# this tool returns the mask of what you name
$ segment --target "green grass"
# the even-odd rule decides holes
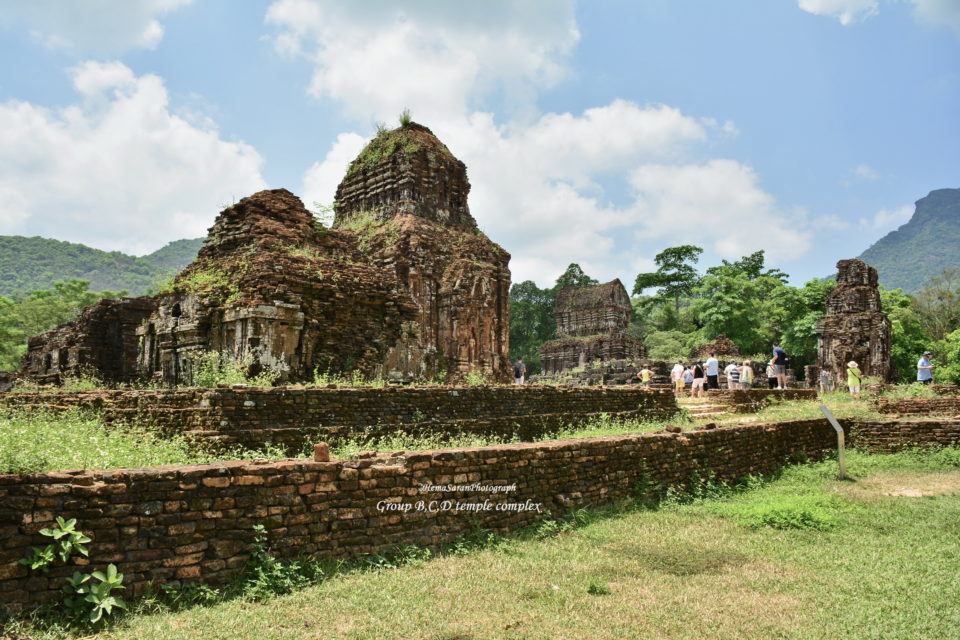
[[[274,458],[284,457],[279,449],[267,447],[257,452],[239,448],[213,453],[206,451],[181,436],[161,436],[149,428],[125,428],[105,426],[94,413],[72,409],[59,414],[30,411],[0,411],[0,473],[33,473],[61,469],[94,469],[135,468],[169,464],[190,464],[263,457]]]
[[[368,569],[334,573],[316,585],[258,602],[237,598],[180,611],[133,615],[92,638],[230,640],[244,638],[440,639],[663,638],[922,639],[958,637],[960,630],[960,546],[960,449],[945,449],[933,454],[913,451],[875,456],[851,451],[847,461],[852,481],[837,481],[835,460],[790,467],[774,480],[752,480],[733,491],[704,483],[700,492],[670,497],[653,510],[625,505],[593,513],[579,512],[571,525],[547,523],[524,534],[443,555],[407,554],[408,561],[368,563]],[[831,526],[781,526],[783,518],[759,524],[749,514],[813,510],[832,518]],[[915,498],[887,495],[905,483],[932,491],[931,496]],[[37,640],[62,636],[61,632],[12,628],[31,632]]]

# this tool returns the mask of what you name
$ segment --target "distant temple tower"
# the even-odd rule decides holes
[[[827,301],[827,313],[817,322],[816,329],[818,336],[818,369],[831,371],[837,380],[844,380],[847,361],[856,361],[864,376],[875,376],[885,382],[889,380],[891,367],[890,322],[881,309],[877,271],[860,260],[852,259],[838,261],[837,286]],[[816,372],[811,368],[808,376]]]
[[[640,340],[625,333],[630,323],[632,311],[629,297],[619,278],[601,285],[564,287],[558,294],[555,305],[555,314],[557,329],[557,338],[545,343],[538,348],[544,373],[548,375],[576,368],[597,360],[605,361],[642,357],[645,353],[644,345]]]

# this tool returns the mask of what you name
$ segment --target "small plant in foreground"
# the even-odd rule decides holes
[[[592,579],[589,584],[587,588],[587,593],[590,595],[600,596],[601,595],[607,595],[611,594],[611,590],[603,582]]]
[[[46,573],[56,554],[64,563],[75,551],[85,556],[90,555],[85,545],[92,540],[76,528],[77,519],[66,520],[61,517],[56,517],[57,528],[45,528],[40,530],[39,534],[52,538],[55,542],[44,547],[33,547],[30,555],[21,559],[19,563],[28,566],[32,569],[40,569]]]
[[[261,600],[274,595],[283,595],[310,584],[312,576],[305,575],[311,568],[296,561],[282,563],[273,556],[268,547],[266,527],[259,524],[254,526],[254,540],[252,546],[248,574],[242,588],[243,594],[252,600]]]
[[[464,382],[470,386],[481,386],[490,384],[488,377],[484,372],[478,371],[469,371],[464,377]]]

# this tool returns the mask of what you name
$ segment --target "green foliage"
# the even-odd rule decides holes
[[[532,281],[517,283],[511,287],[509,296],[510,332],[510,358],[513,363],[519,358],[523,359],[529,376],[540,372],[540,361],[537,348],[545,342],[556,337],[556,327],[554,311],[556,296],[563,287],[598,284],[598,281],[586,275],[578,264],[572,262],[551,288],[541,289]]]
[[[673,362],[679,361],[686,362],[690,354],[690,350],[686,345],[686,334],[679,331],[656,331],[646,336],[645,341],[648,348],[648,357],[653,360],[661,360]]]
[[[693,245],[684,245],[665,249],[654,257],[658,268],[655,272],[637,274],[632,293],[639,295],[646,289],[657,288],[658,292],[656,299],[662,300],[667,299],[674,299],[675,309],[679,312],[681,297],[690,295],[699,282],[699,275],[693,265],[698,262],[703,249]]]
[[[266,527],[258,523],[254,528],[254,539],[251,549],[251,555],[242,589],[243,595],[252,600],[262,600],[275,595],[283,595],[308,585],[319,576],[306,574],[308,570],[313,574],[317,565],[306,565],[297,561],[282,563],[273,556],[268,547]]]
[[[469,371],[464,377],[465,384],[472,386],[485,386],[491,384],[487,374],[481,371]]]
[[[187,377],[193,386],[204,388],[211,388],[220,385],[230,385],[239,384],[268,387],[273,385],[280,376],[280,372],[267,368],[254,375],[250,373],[254,367],[255,361],[254,356],[248,353],[241,357],[236,357],[216,351],[198,352],[189,358],[190,370]]]
[[[918,201],[914,215],[905,225],[883,237],[861,254],[859,258],[877,269],[881,283],[890,288],[902,288],[908,292],[916,292],[932,277],[946,267],[960,265],[960,189],[938,189]]]
[[[698,296],[693,303],[694,313],[706,334],[712,338],[724,332],[743,352],[766,352],[773,341],[777,340],[780,326],[784,315],[784,306],[778,303],[787,276],[777,269],[764,269],[764,251],[759,251],[734,262],[722,261],[722,265],[709,268],[698,287],[693,292]]]
[[[888,290],[881,286],[880,291],[882,309],[891,322],[891,351],[892,379],[907,382],[916,380],[917,373],[916,364],[922,354],[930,344],[920,315],[914,307],[912,298],[900,289]]]
[[[824,531],[835,527],[840,523],[837,514],[840,507],[838,500],[827,497],[801,495],[799,496],[773,496],[761,502],[736,503],[721,509],[724,515],[732,516],[745,525],[752,528],[770,527],[776,529],[810,529]]]
[[[399,122],[402,128],[412,123],[412,118],[410,110],[406,107],[399,116]]]
[[[73,319],[82,309],[104,298],[114,298],[125,295],[126,291],[114,292],[110,291],[94,292],[88,290],[89,280],[69,280],[56,283],[52,290],[34,291],[28,294],[15,296],[11,298],[0,296],[0,370],[14,370],[19,368],[19,361],[26,350],[26,343],[28,339],[54,328]]]
[[[612,593],[608,586],[601,581],[591,579],[587,588],[587,593],[591,595],[609,595]]]
[[[781,335],[781,345],[791,357],[791,366],[798,372],[805,365],[816,362],[818,338],[815,329],[817,321],[826,313],[826,301],[836,286],[836,281],[815,279],[807,282],[802,288],[785,287],[775,287],[773,294],[775,298],[772,305],[782,307],[782,311],[772,311],[771,316],[779,321],[773,333]],[[766,354],[761,362],[768,360]]]
[[[127,605],[123,600],[111,594],[114,590],[122,590],[123,575],[118,572],[115,565],[109,563],[106,573],[97,570],[88,575],[75,572],[68,578],[62,590],[65,595],[64,604],[68,615],[74,623],[84,624],[88,623],[95,624],[101,621],[105,615],[109,616],[115,608],[126,609]],[[34,570],[39,569],[45,572],[53,562],[55,554],[64,563],[76,552],[88,557],[89,553],[85,545],[92,540],[76,527],[76,519],[65,520],[61,517],[56,517],[57,527],[40,529],[39,534],[53,538],[54,542],[46,547],[34,547],[30,555],[18,561]]]
[[[950,382],[960,384],[960,329],[958,329],[947,335],[945,339],[936,343],[935,351],[939,359],[936,367],[934,371],[935,380],[944,383]]]
[[[128,290],[134,295],[142,295],[158,281],[174,274],[194,259],[202,243],[203,239],[183,240],[173,242],[152,254],[140,258],[117,252],[106,252],[83,245],[38,237],[0,236],[0,296],[26,295],[32,292],[51,289],[56,282],[72,279],[87,280],[93,290]]]
[[[389,130],[384,126],[379,126],[376,135],[349,166],[347,170],[348,176],[362,170],[370,170],[394,154],[400,152],[408,154],[416,153],[419,149],[413,138],[404,127]]]
[[[126,467],[142,467],[166,464],[187,464],[207,462],[217,459],[211,454],[196,450],[182,435],[161,436],[157,431],[145,428],[127,429],[104,425],[95,414],[78,409],[72,409],[56,414],[43,412],[7,410],[0,413],[0,473],[35,473],[57,469],[104,469]]]

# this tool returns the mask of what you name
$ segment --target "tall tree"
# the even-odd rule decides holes
[[[683,245],[675,247],[667,248],[656,255],[654,260],[658,267],[655,272],[641,273],[637,275],[632,292],[636,295],[641,295],[645,289],[655,288],[659,290],[657,296],[651,300],[673,299],[675,307],[675,311],[679,313],[681,297],[690,295],[699,282],[699,276],[694,266],[698,261],[704,249],[693,245]]]
[[[575,263],[571,263],[564,272],[558,277],[553,288],[554,295],[559,292],[562,288],[569,286],[582,286],[599,284],[598,280],[592,278],[583,272],[579,264]]]
[[[914,295],[914,305],[922,320],[929,337],[935,340],[945,339],[946,335],[960,326],[960,268],[945,269],[940,275],[932,278]]]

